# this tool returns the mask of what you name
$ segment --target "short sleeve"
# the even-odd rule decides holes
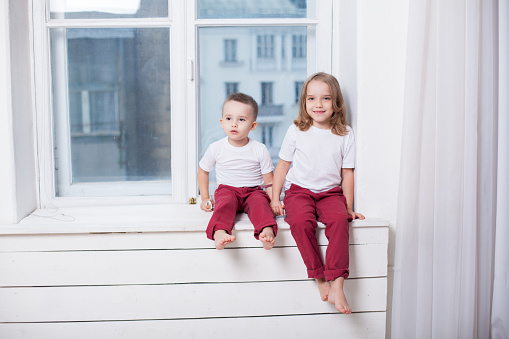
[[[207,172],[211,172],[214,168],[216,164],[216,158],[213,145],[212,143],[207,149],[204,155],[200,161],[199,163],[199,167],[203,169],[203,170]]]
[[[355,168],[355,136],[353,130],[350,128],[348,128],[348,133],[346,137],[345,141],[343,145],[343,159],[342,168]]]
[[[273,172],[274,168],[270,154],[267,148],[264,144],[261,144],[261,151],[262,149],[260,162],[261,174],[265,174]]]
[[[294,158],[296,147],[296,131],[297,127],[295,125],[291,125],[288,129],[287,131],[280,150],[279,155],[280,159],[284,160],[285,161],[292,162]]]

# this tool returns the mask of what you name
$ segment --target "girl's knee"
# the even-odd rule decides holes
[[[325,224],[333,224],[348,225],[351,220],[352,222],[352,218],[349,214],[341,213],[329,213],[326,217],[322,216],[319,220]]]
[[[292,235],[307,235],[307,236],[316,234],[316,226],[317,228],[316,220],[312,219],[313,220],[307,220],[301,219],[297,222],[289,222]]]

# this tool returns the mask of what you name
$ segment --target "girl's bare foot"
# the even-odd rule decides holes
[[[259,240],[261,241],[263,246],[266,250],[271,250],[275,243],[273,228],[270,225],[269,227],[265,227],[259,235]]]
[[[346,314],[351,314],[352,312],[350,307],[346,299],[343,289],[343,285],[344,279],[343,277],[339,277],[331,282],[331,286],[328,298],[329,303],[334,304],[336,309],[340,312]]]
[[[236,237],[227,233],[226,231],[222,230],[218,230],[214,232],[214,236],[215,244],[216,249],[220,250],[224,249],[226,245],[234,242],[236,238]]]
[[[330,287],[331,287],[328,281],[326,281],[326,279],[322,277],[323,278],[317,279],[314,280],[318,283],[318,287],[322,301],[327,301],[328,299]]]

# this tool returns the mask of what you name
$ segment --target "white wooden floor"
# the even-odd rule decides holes
[[[237,242],[222,251],[214,250],[213,243],[204,236],[205,223],[198,220],[207,219],[211,215],[199,214],[190,228],[174,228],[164,232],[164,225],[158,224],[140,233],[117,228],[117,231],[83,233],[71,227],[70,232],[26,232],[31,234],[18,235],[11,231],[0,232],[0,339],[134,338],[313,338],[319,335],[355,338],[385,338],[388,224],[381,221],[354,221],[350,234],[350,277],[345,283],[346,294],[354,313],[348,316],[337,313],[332,305],[321,301],[314,281],[307,279],[306,271],[287,225],[279,218],[280,231],[275,248],[268,252],[252,237],[252,229],[245,215],[241,215],[236,228]],[[320,243],[325,250],[327,243],[321,227],[318,231]],[[178,223],[186,224],[185,218]]]

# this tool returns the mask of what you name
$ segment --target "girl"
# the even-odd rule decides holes
[[[316,280],[323,301],[329,301],[341,313],[349,314],[351,311],[343,291],[343,283],[349,273],[348,243],[349,237],[349,222],[356,218],[364,219],[363,215],[353,211],[354,182],[354,159],[355,149],[353,132],[347,124],[345,106],[338,81],[331,74],[317,73],[310,76],[303,85],[299,102],[299,116],[288,129],[279,154],[280,159],[276,168],[273,183],[273,194],[271,206],[274,214],[283,216],[286,210],[286,220],[307,268],[308,277]],[[324,266],[316,236],[317,219],[325,225],[325,234],[329,241]],[[280,201],[280,195],[285,183],[284,207]]]

